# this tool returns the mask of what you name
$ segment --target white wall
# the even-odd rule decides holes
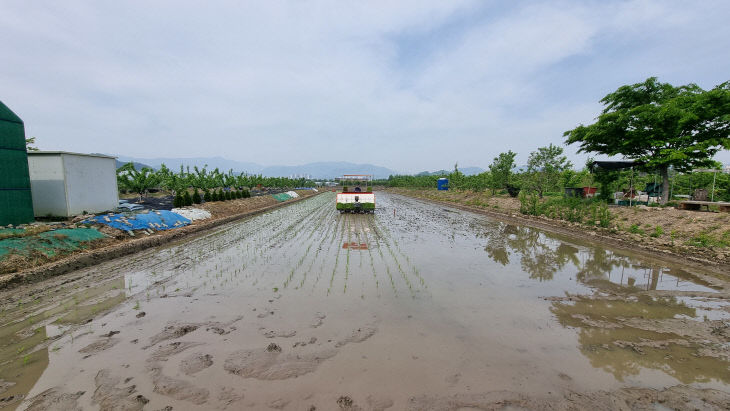
[[[114,210],[118,205],[118,193],[116,175],[116,163],[114,158],[109,158],[79,155],[67,153],[45,154],[31,154],[28,157],[34,212],[36,217],[53,216],[67,217],[81,214],[85,212],[94,213]]]
[[[66,184],[68,200],[68,215],[78,215],[84,212],[93,213],[108,211],[113,211],[118,205],[118,194],[116,174],[116,164],[115,159],[109,158],[63,154],[64,167],[66,178]]]
[[[31,155],[28,156],[29,172],[34,213],[35,217],[54,216],[67,216],[67,210],[66,191],[64,179],[63,163],[60,155]]]

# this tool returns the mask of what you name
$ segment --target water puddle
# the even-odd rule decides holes
[[[0,398],[27,396],[23,407],[40,398],[61,398],[81,408],[98,408],[110,399],[134,408],[144,399],[146,409],[300,408],[335,409],[341,404],[377,409],[437,409],[444,404],[485,408],[492,397],[483,387],[509,397],[556,397],[556,393],[619,390],[627,386],[662,389],[678,384],[727,390],[730,379],[728,372],[729,304],[723,299],[724,283],[711,275],[649,258],[402,197],[378,194],[378,211],[373,215],[341,215],[332,207],[334,193],[326,194],[233,224],[192,239],[74,273],[74,281],[60,281],[7,304],[0,315],[0,379],[11,384]],[[514,400],[509,404],[528,409],[536,404]]]

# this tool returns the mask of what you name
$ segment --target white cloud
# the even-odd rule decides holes
[[[0,53],[5,61],[0,68],[0,98],[24,118],[29,135],[36,135],[42,148],[148,156],[214,156],[271,164],[340,159],[356,154],[358,159],[406,171],[448,167],[455,162],[485,166],[499,152],[512,148],[523,157],[538,146],[561,142],[562,131],[593,118],[599,107],[596,100],[620,85],[658,74],[661,80],[682,83],[696,81],[707,88],[726,79],[730,67],[727,7],[724,2],[707,2],[689,7],[683,2],[648,1],[528,3],[508,9],[501,3],[474,1],[351,2],[333,1],[287,2],[33,2],[0,2]],[[414,39],[423,49],[417,58],[403,53],[403,38]]]

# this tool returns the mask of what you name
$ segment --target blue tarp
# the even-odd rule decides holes
[[[112,215],[100,215],[84,221],[87,223],[101,223],[120,230],[132,230],[149,229],[157,231],[171,229],[189,225],[192,221],[172,211],[162,210],[155,210],[148,213],[142,213],[130,215],[121,213]]]

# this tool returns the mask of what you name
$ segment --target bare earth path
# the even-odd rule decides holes
[[[730,328],[727,280],[718,276],[590,244],[387,193],[379,193],[376,215],[340,215],[334,211],[334,193],[328,193],[230,225],[211,233],[0,294],[0,408],[15,409],[233,409],[335,410],[584,409],[730,409]]]

